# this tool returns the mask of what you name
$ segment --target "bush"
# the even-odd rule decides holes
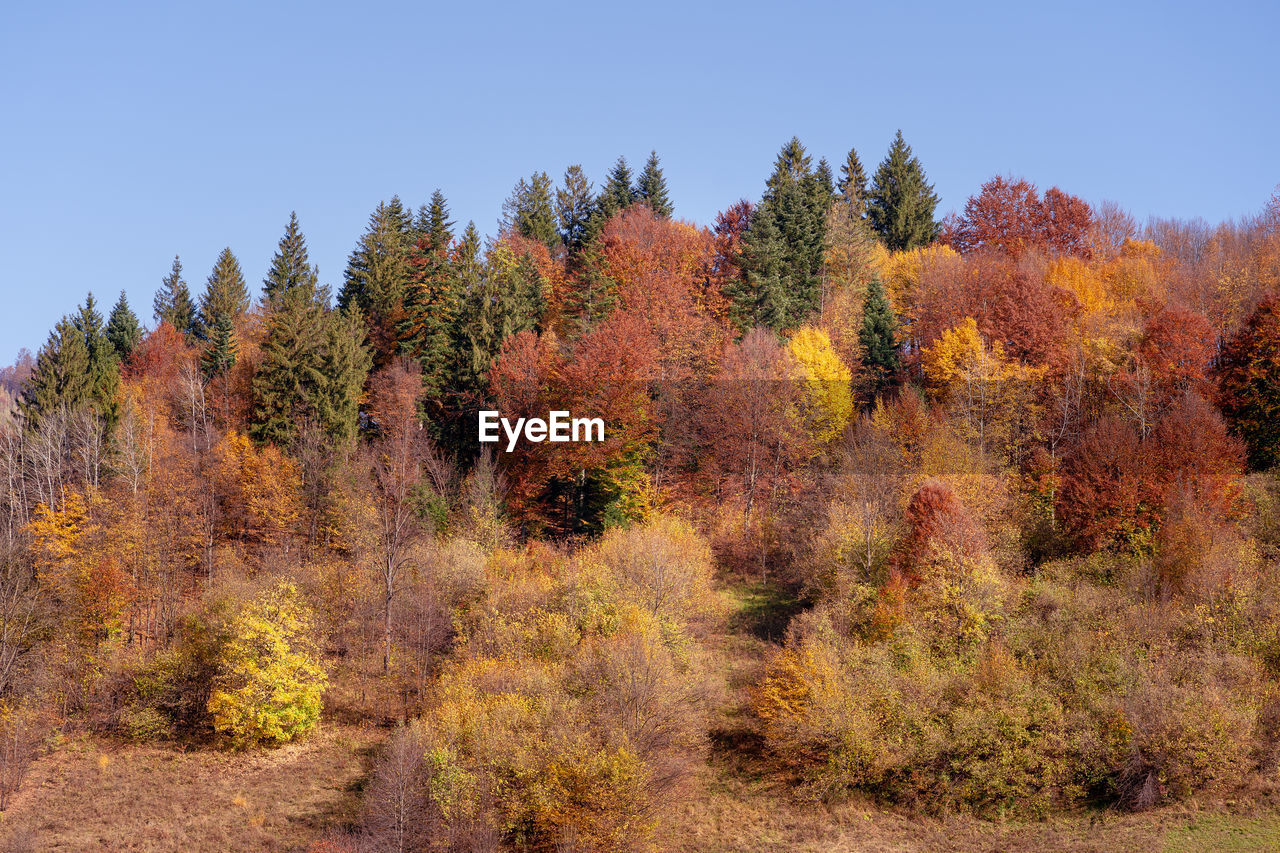
[[[281,583],[245,608],[230,622],[227,642],[222,649],[214,689],[207,703],[216,731],[228,737],[234,747],[244,748],[256,745],[287,742],[313,729],[318,724],[327,677],[320,666],[311,631],[311,617],[292,584]]]

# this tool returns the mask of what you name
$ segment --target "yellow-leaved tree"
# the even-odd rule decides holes
[[[227,736],[236,748],[287,742],[313,729],[318,723],[327,681],[312,634],[312,617],[293,584],[281,582],[242,610],[232,622],[208,705],[216,730]]]
[[[816,444],[825,444],[843,433],[853,413],[853,399],[851,387],[851,372],[836,352],[826,332],[810,327],[803,327],[794,334],[787,347],[793,361],[795,377],[803,382],[802,422]]]

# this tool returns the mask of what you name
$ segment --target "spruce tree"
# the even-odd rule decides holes
[[[213,323],[207,327],[206,335],[207,341],[201,356],[201,364],[204,374],[208,378],[223,374],[234,365],[238,357],[238,345],[235,337],[233,317],[226,313],[220,313],[215,316]]]
[[[730,289],[734,313],[742,329],[761,323],[779,332],[794,328],[821,305],[821,286],[827,239],[827,214],[832,202],[830,170],[814,171],[809,157],[800,141],[793,137],[780,151],[760,204],[745,235],[739,263],[743,278]]]
[[[525,237],[545,244],[549,249],[554,250],[560,242],[552,194],[552,182],[545,171],[533,174],[529,181],[520,180],[503,206],[504,216],[502,227],[504,231],[513,230]]]
[[[70,317],[63,317],[51,332],[46,344],[39,350],[33,372],[25,384],[19,406],[29,427],[38,427],[43,418],[61,409],[73,411],[92,404],[94,387],[90,358],[84,335]]]
[[[114,345],[106,338],[102,315],[97,309],[95,298],[89,293],[84,304],[79,309],[73,321],[76,328],[84,337],[86,350],[89,356],[88,367],[91,386],[92,407],[104,420],[108,429],[112,428],[118,418],[119,364]]]
[[[168,322],[175,330],[190,338],[200,334],[199,316],[186,283],[182,277],[182,265],[179,257],[175,255],[170,273],[162,279],[162,285],[155,295],[153,306],[156,319],[163,322]]]
[[[122,289],[120,296],[109,317],[104,335],[112,346],[118,359],[122,362],[126,361],[142,339],[142,330],[137,317],[128,304],[126,293]]]
[[[595,201],[592,190],[592,186],[580,165],[571,165],[565,171],[562,187],[556,191],[556,209],[558,229],[561,241],[571,253],[576,253],[584,246],[589,232],[591,216]]]
[[[635,191],[632,185],[632,174],[625,157],[621,155],[612,167],[598,200],[598,213],[601,219],[605,221],[631,205],[635,199]]]
[[[837,185],[837,189],[842,199],[849,204],[858,216],[865,216],[866,208],[867,182],[866,174],[855,149],[851,148],[841,168],[841,177]]]
[[[404,318],[404,305],[410,272],[411,241],[417,229],[411,226],[397,197],[390,204],[381,202],[370,217],[368,226],[350,256],[344,276],[344,284],[337,298],[338,309],[346,311],[356,307],[367,321],[377,365],[385,364],[400,350],[400,327]]]
[[[871,396],[882,392],[892,384],[901,367],[901,359],[896,336],[898,325],[897,318],[889,304],[880,278],[877,274],[871,279],[864,302],[862,326],[859,333],[859,341],[862,347],[865,374],[869,391]]]
[[[240,264],[230,248],[226,247],[221,251],[207,280],[205,289],[200,298],[200,319],[206,330],[211,329],[224,315],[233,321],[249,309],[250,297]]]
[[[433,201],[434,212],[420,218],[422,235],[411,251],[409,259],[409,281],[404,302],[404,317],[400,330],[401,352],[417,360],[421,366],[425,399],[434,400],[440,396],[449,382],[453,351],[451,333],[457,315],[460,292],[464,285],[449,254],[452,226],[441,196],[438,207]],[[479,233],[471,222],[462,241],[462,252],[479,251]]]
[[[652,151],[637,181],[636,192],[636,199],[647,204],[656,216],[669,220],[675,210],[669,198],[665,180],[656,151]]]
[[[420,211],[417,228],[419,240],[425,237],[427,247],[434,252],[446,252],[452,242],[454,222],[449,219],[449,211],[446,199],[440,190],[436,189],[431,196],[430,204]]]
[[[877,169],[867,198],[868,216],[871,225],[889,249],[897,251],[908,250],[927,245],[933,241],[939,233],[940,225],[934,218],[938,200],[932,185],[928,183],[922,166],[904,140],[899,129],[885,159]]]
[[[263,283],[265,300],[269,305],[289,294],[300,292],[306,300],[324,304],[329,296],[319,288],[318,269],[310,264],[306,241],[300,230],[296,212],[291,212],[290,218]]]

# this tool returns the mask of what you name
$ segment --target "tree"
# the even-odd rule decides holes
[[[218,672],[207,706],[217,731],[227,736],[237,749],[288,742],[309,732],[318,724],[327,682],[312,633],[312,617],[292,584],[283,582],[243,608],[229,626],[229,639],[221,651]]]
[[[859,338],[863,354],[863,364],[866,378],[872,395],[880,394],[889,387],[901,368],[901,358],[897,338],[898,321],[887,299],[879,276],[873,276],[867,290],[863,310],[863,317]]]
[[[167,322],[176,330],[189,337],[198,336],[200,331],[199,318],[188,288],[182,277],[182,265],[179,257],[175,255],[170,273],[163,278],[161,287],[156,293],[153,304],[155,315],[158,321]]]
[[[1249,466],[1256,470],[1267,470],[1280,464],[1280,295],[1272,294],[1265,297],[1235,334],[1224,343],[1218,370],[1220,406],[1233,430],[1247,445]]]
[[[666,219],[671,217],[674,211],[674,207],[670,200],[665,180],[656,151],[652,151],[638,179],[635,190],[635,200],[646,203],[657,217]]]
[[[752,218],[738,263],[743,272],[743,279],[734,286],[731,296],[740,329],[759,323],[778,332],[793,329],[822,304],[822,271],[827,239],[827,215],[832,200],[829,169],[825,175],[812,169],[811,160],[800,141],[793,137],[779,152],[773,173],[766,183],[766,191]]]
[[[358,308],[367,321],[376,363],[384,364],[399,352],[405,310],[404,305],[410,277],[410,255],[415,238],[415,231],[398,197],[394,197],[389,204],[381,202],[370,217],[368,226],[350,256],[344,276],[344,284],[338,295],[337,304],[342,311]],[[419,227],[431,228],[429,211],[426,220]],[[415,240],[421,241],[424,236],[418,235]]]
[[[1088,260],[1090,254],[1089,237],[1092,225],[1091,209],[1085,202],[1056,188],[1049,189],[1042,200],[1037,187],[1023,179],[1012,180],[997,176],[984,184],[980,193],[969,198],[962,216],[948,225],[943,239],[962,254],[984,249],[1000,251],[1015,256],[1030,248],[1053,254],[1073,254]]]
[[[607,220],[633,203],[635,199],[635,191],[632,185],[632,174],[625,157],[620,156],[610,171],[597,202],[598,217],[602,220]]]
[[[94,385],[90,365],[90,355],[83,335],[70,318],[65,317],[56,324],[45,345],[38,352],[34,371],[24,387],[20,407],[29,425],[36,427],[43,418],[63,409],[70,411],[91,404]]]
[[[268,317],[258,365],[252,381],[253,407],[250,433],[257,441],[293,446],[304,423],[313,423],[339,444],[355,438],[360,395],[372,358],[363,343],[364,333],[359,313],[330,312],[309,298],[305,288],[297,288],[275,298],[273,313]]]
[[[836,353],[826,332],[809,327],[802,327],[789,341],[787,349],[791,357],[796,378],[802,382],[804,390],[802,410],[804,425],[815,444],[825,444],[843,434],[853,413],[853,401],[850,387],[851,373]]]
[[[206,327],[206,345],[201,357],[201,363],[204,374],[208,378],[224,374],[234,366],[238,356],[238,349],[233,322],[230,316],[224,313],[219,313],[212,324]]]
[[[875,173],[867,201],[869,222],[890,250],[901,251],[927,245],[936,238],[940,227],[934,216],[938,200],[932,185],[928,183],[922,166],[904,140],[899,129],[886,157]]]
[[[562,187],[556,192],[556,210],[559,235],[562,243],[572,253],[579,251],[585,244],[589,234],[591,217],[595,204],[592,186],[580,165],[571,165],[565,171]]]
[[[88,367],[91,385],[91,394],[96,411],[104,420],[109,431],[118,417],[119,365],[114,346],[104,333],[103,318],[97,310],[94,298],[91,292],[81,307],[74,321],[76,328],[84,337],[89,357]]]
[[[841,177],[837,185],[837,189],[844,201],[851,205],[857,216],[862,217],[866,215],[867,178],[856,149],[851,148],[844,162],[841,166]]]
[[[552,250],[556,249],[560,242],[557,219],[552,197],[552,182],[546,172],[538,172],[531,176],[530,181],[520,180],[503,206],[503,231],[513,231],[525,237],[542,243]]]
[[[142,339],[142,330],[136,315],[129,306],[125,292],[121,290],[120,296],[109,317],[105,331],[105,336],[112,346],[117,357],[122,363],[126,361]]]
[[[310,264],[306,241],[300,229],[296,212],[291,212],[290,218],[264,281],[264,300],[269,304],[296,291],[302,293],[304,299],[327,304],[328,294],[319,290],[318,269]]]
[[[200,321],[206,330],[212,329],[219,321],[219,317],[226,317],[234,326],[234,321],[246,312],[250,305],[250,297],[239,262],[230,248],[226,247],[221,251],[207,280],[205,290],[200,299]]]

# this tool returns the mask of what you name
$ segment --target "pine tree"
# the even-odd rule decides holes
[[[250,298],[245,279],[238,260],[230,248],[226,247],[220,253],[213,269],[207,280],[205,289],[200,299],[200,320],[206,330],[211,329],[224,315],[233,321],[249,309]]]
[[[458,310],[461,289],[464,285],[450,256],[451,225],[441,196],[439,207],[433,202],[434,212],[420,218],[421,236],[409,254],[409,283],[406,291],[404,317],[400,330],[401,352],[417,360],[421,366],[425,398],[437,399],[449,382],[453,356],[451,332]],[[473,223],[469,223],[462,242],[463,252],[479,252],[480,237]]]
[[[449,219],[449,210],[444,194],[437,188],[431,196],[430,204],[420,212],[417,228],[419,238],[426,237],[427,247],[436,252],[446,252],[452,242],[454,222]]]
[[[417,228],[412,226],[397,196],[391,203],[380,203],[370,217],[368,226],[350,256],[344,277],[344,284],[337,298],[338,309],[346,311],[356,307],[367,322],[377,365],[385,364],[400,350],[400,330],[404,320],[406,295],[410,274],[410,254]]]
[[[357,433],[356,410],[360,391],[371,363],[371,355],[363,343],[362,321],[356,309],[349,312],[330,311],[309,297],[305,287],[295,287],[275,296],[252,385],[254,403],[249,434],[259,442],[288,446],[295,442],[304,423],[318,424],[334,441],[346,441]]]
[[[743,278],[731,289],[735,315],[742,329],[760,323],[778,331],[784,331],[800,325],[809,314],[821,306],[822,273],[827,241],[827,213],[831,205],[830,169],[814,172],[809,157],[800,141],[793,137],[780,151],[764,195],[745,236],[739,260]]]
[[[47,341],[37,355],[35,367],[24,387],[20,406],[29,427],[38,427],[42,418],[64,408],[71,411],[90,405],[93,398],[94,383],[91,371],[90,356],[83,334],[70,317],[63,317],[51,332]]]
[[[490,252],[477,277],[462,295],[461,315],[457,326],[459,335],[457,349],[460,359],[458,381],[463,388],[479,392],[487,386],[489,367],[508,337],[522,331],[537,329],[545,306],[543,293],[545,282],[527,255],[517,256],[506,246],[498,246]]]
[[[223,374],[233,367],[238,357],[238,346],[235,336],[233,319],[228,313],[220,313],[215,316],[213,323],[206,327],[207,342],[201,357],[202,370],[207,378]]]
[[[631,205],[635,199],[635,191],[632,186],[632,174],[625,157],[621,155],[612,167],[598,200],[598,214],[604,222]]]
[[[656,216],[668,220],[675,210],[669,198],[665,180],[656,151],[652,151],[637,181],[636,192],[636,199],[647,204]]]
[[[572,165],[566,169],[562,187],[557,190],[556,199],[557,222],[561,241],[571,253],[576,253],[584,246],[588,235],[593,207],[595,202],[591,185],[580,165]]]
[[[529,181],[520,180],[503,206],[504,216],[502,231],[512,230],[528,238],[544,244],[553,251],[560,243],[552,195],[552,182],[545,171],[533,174]]]
[[[93,294],[89,293],[84,304],[80,308],[73,322],[76,328],[84,337],[86,350],[89,356],[88,367],[91,386],[91,395],[94,409],[103,417],[108,429],[113,428],[118,417],[119,365],[114,346],[104,333],[103,317],[97,309]]]
[[[932,185],[928,183],[922,166],[904,140],[899,129],[885,159],[877,169],[867,199],[869,221],[889,249],[897,251],[907,250],[927,245],[935,239],[941,227],[934,217],[938,201]]]
[[[142,330],[137,317],[128,304],[126,293],[122,289],[120,296],[109,317],[104,335],[111,344],[118,359],[122,362],[127,360],[142,338]]]
[[[302,292],[304,299],[322,304],[327,302],[328,294],[319,288],[318,269],[310,264],[306,241],[300,230],[296,212],[292,212],[284,234],[280,241],[264,283],[264,299],[269,305],[284,296],[296,292]]]
[[[863,350],[864,368],[869,392],[871,396],[882,392],[892,384],[901,367],[901,359],[896,336],[898,325],[896,316],[888,302],[878,274],[871,279],[864,302],[862,326],[859,335],[859,341]]]
[[[162,279],[162,285],[155,295],[153,306],[156,319],[163,322],[167,322],[176,330],[190,338],[197,336],[200,332],[198,315],[186,283],[182,278],[182,265],[179,257],[175,255],[170,273]]]
[[[853,211],[859,216],[865,216],[866,210],[867,178],[856,149],[851,148],[841,168],[841,177],[837,185],[837,189],[843,200],[852,206]]]

